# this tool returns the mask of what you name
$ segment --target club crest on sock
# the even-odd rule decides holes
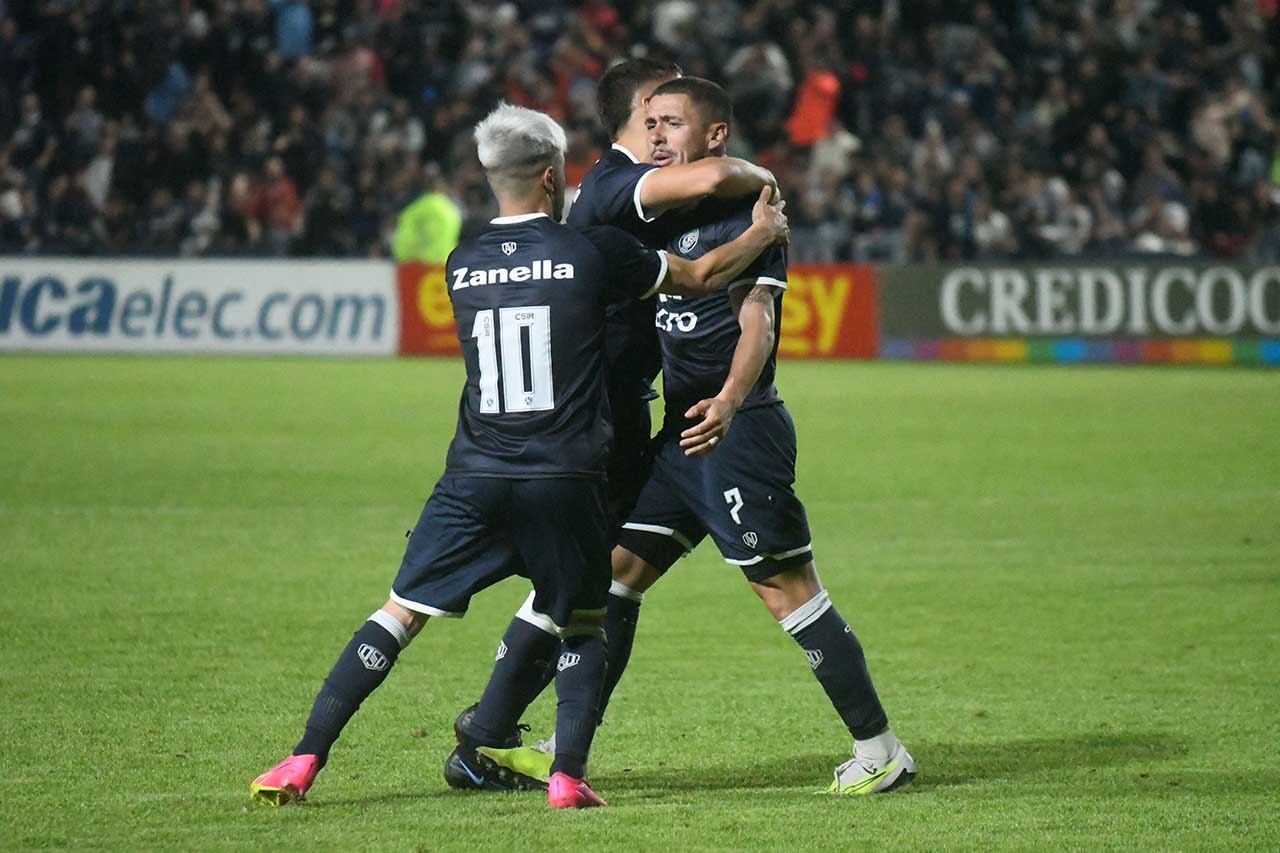
[[[385,654],[373,646],[367,643],[362,643],[358,649],[357,653],[361,661],[365,668],[371,671],[380,672],[386,670],[389,665],[389,661]]]
[[[820,666],[824,659],[823,651],[819,650],[806,650],[805,654],[810,664],[812,669],[816,670]]]
[[[581,658],[579,654],[570,652],[564,652],[560,657],[557,664],[557,671],[564,671],[578,664]]]
[[[508,651],[508,647],[503,639],[500,643],[496,653],[495,662],[504,659]]]

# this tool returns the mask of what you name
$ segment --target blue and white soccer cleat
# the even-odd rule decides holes
[[[847,761],[835,768],[834,780],[827,790],[837,795],[867,795],[895,791],[910,785],[916,774],[915,762],[902,743],[897,741],[887,759],[861,757],[856,753]]]

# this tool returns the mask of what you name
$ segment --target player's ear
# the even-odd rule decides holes
[[[718,122],[711,125],[708,132],[708,149],[713,149],[723,147],[727,144],[728,132],[728,124],[724,122]]]
[[[554,166],[549,166],[544,169],[542,178],[542,182],[545,190],[549,193],[555,192],[557,188],[556,173]]]

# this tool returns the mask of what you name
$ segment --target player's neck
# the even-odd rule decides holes
[[[544,213],[551,217],[551,200],[544,194],[518,199],[512,198],[499,198],[499,217],[501,218],[539,213]]]
[[[625,132],[614,140],[614,144],[627,150],[639,163],[649,163],[649,152],[647,136],[648,132],[642,128],[638,133]]]

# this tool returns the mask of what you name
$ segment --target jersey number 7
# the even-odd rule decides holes
[[[498,309],[496,325],[494,308],[477,312],[471,335],[478,343],[480,374],[480,412],[491,414],[554,410],[554,388],[552,370],[549,306],[527,306]],[[499,402],[498,389],[500,377],[503,385],[502,406]],[[499,351],[501,355],[501,373],[499,369]]]

